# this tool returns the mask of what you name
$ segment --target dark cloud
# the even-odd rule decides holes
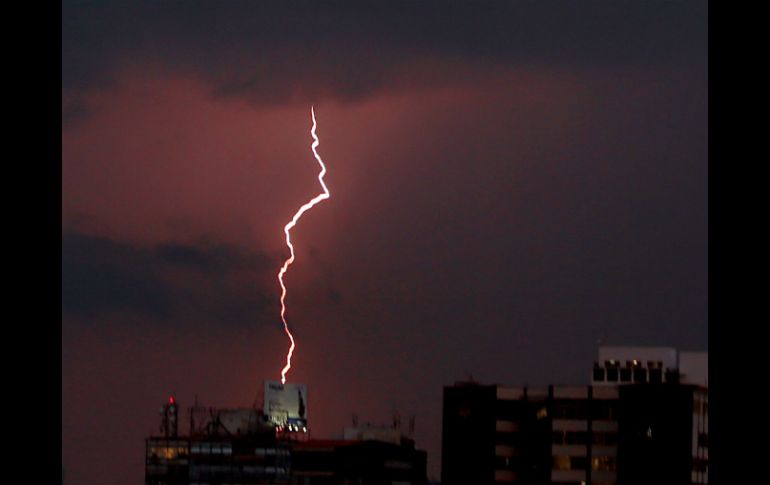
[[[262,283],[271,259],[266,255],[223,244],[211,245],[162,244],[156,247],[143,247],[102,237],[67,231],[62,237],[62,308],[65,316],[86,317],[102,316],[113,313],[125,313],[152,316],[168,321],[183,320],[191,316],[198,320],[229,324],[254,321],[275,304],[273,288],[265,288]],[[194,271],[180,276],[174,272],[181,269]]]
[[[111,311],[122,311],[127,310],[160,317],[169,317],[171,308],[171,289],[159,277],[151,255],[137,248],[103,238],[71,233],[62,236],[62,309],[65,314],[95,315]]]
[[[558,2],[484,2],[484,8],[473,2],[184,2],[184,9],[174,2],[63,2],[62,79],[65,90],[81,90],[115,83],[116,71],[138,65],[151,66],[162,74],[190,75],[210,83],[216,96],[245,96],[257,103],[275,104],[328,97],[348,101],[360,100],[382,91],[463,82],[462,64],[480,67],[534,65],[602,66],[655,63],[706,65],[707,2],[695,1],[608,2],[604,1]],[[428,59],[448,62],[445,69],[419,68]]]
[[[197,269],[206,273],[214,273],[223,274],[236,269],[249,269],[260,272],[272,267],[273,260],[260,253],[249,253],[237,247],[219,244],[200,247],[176,243],[160,244],[156,251],[157,256],[165,262]]]

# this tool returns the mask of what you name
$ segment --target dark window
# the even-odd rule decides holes
[[[564,401],[558,401],[554,404],[553,411],[554,418],[559,419],[587,419],[588,412],[587,403],[586,401],[578,400],[566,400]]]
[[[616,368],[608,368],[607,371],[607,381],[613,382],[617,382],[618,380],[618,369]]]
[[[496,456],[496,469],[505,470],[509,470],[518,468],[519,464],[519,457],[506,457]]]
[[[612,420],[614,416],[614,405],[612,402],[600,400],[596,400],[592,402],[592,406],[591,419],[596,420]]]
[[[620,369],[620,381],[623,382],[630,382],[631,380],[631,369],[629,368],[624,368]]]
[[[605,369],[597,367],[596,366],[593,370],[593,381],[598,382],[603,382],[605,379]]]
[[[561,445],[565,443],[565,433],[562,431],[554,431],[552,435],[552,444],[559,445]]]
[[[708,435],[704,433],[699,433],[698,438],[698,446],[707,448],[708,446]]]
[[[678,383],[679,381],[679,374],[678,370],[674,369],[668,369],[665,373],[665,378],[666,382],[674,383]]]
[[[588,436],[587,432],[579,431],[571,432],[573,431],[569,431],[565,433],[565,440],[566,444],[572,445],[583,444],[587,444],[587,440]]]
[[[570,457],[570,466],[572,470],[583,470],[587,469],[588,462],[586,457]]]
[[[640,383],[642,382],[646,382],[647,378],[647,370],[643,368],[635,368],[633,372],[634,382]]]
[[[521,446],[523,439],[523,434],[516,432],[508,433],[500,432],[496,434],[496,442],[497,444],[513,446]]]
[[[655,369],[650,369],[649,374],[649,382],[652,383],[661,383],[662,381],[662,369],[657,368]]]
[[[614,432],[593,432],[592,435],[592,441],[594,445],[607,446],[617,445],[617,434]]]

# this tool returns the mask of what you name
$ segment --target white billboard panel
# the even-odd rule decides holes
[[[292,428],[296,431],[301,431],[306,430],[307,424],[307,384],[291,383],[282,384],[278,381],[265,381],[264,396],[264,412],[270,422],[280,426],[286,426]]]

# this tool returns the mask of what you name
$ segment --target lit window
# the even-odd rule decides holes
[[[614,471],[616,464],[614,457],[606,456],[598,456],[592,458],[591,463],[592,470],[601,471]]]
[[[553,470],[571,470],[571,464],[570,457],[566,456],[553,456]]]

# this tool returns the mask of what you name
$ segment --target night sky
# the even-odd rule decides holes
[[[705,350],[708,344],[708,84],[707,1],[696,1],[380,2],[164,2],[63,2],[62,28],[62,459],[67,484],[135,484],[143,481],[144,437],[158,430],[160,405],[173,392],[183,409],[195,398],[210,406],[249,406],[257,400],[264,379],[278,379],[288,345],[280,323],[277,272],[287,254],[282,229],[300,205],[320,192],[310,144],[310,106],[314,104],[331,197],[306,214],[292,234],[298,259],[287,274],[289,319],[298,343],[289,380],[309,384],[308,412],[313,437],[334,437],[358,414],[360,421],[390,423],[393,411],[416,416],[416,446],[428,450],[429,476],[439,477],[442,386],[466,379],[513,385],[587,384],[598,342]]]

